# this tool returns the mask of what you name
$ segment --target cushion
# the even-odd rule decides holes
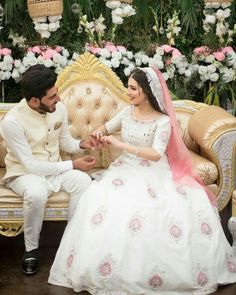
[[[214,163],[199,155],[191,151],[190,152],[190,153],[194,168],[194,172],[195,172],[200,176],[203,181],[205,185],[210,185],[214,183],[217,179],[218,175],[218,170],[215,164]]]

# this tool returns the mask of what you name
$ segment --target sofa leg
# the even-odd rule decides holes
[[[0,234],[7,237],[13,237],[18,235],[23,232],[23,222],[19,222],[15,223],[0,223]]]
[[[232,246],[234,251],[235,257],[236,255],[236,217],[231,217],[228,222],[228,227],[233,239],[233,244]]]

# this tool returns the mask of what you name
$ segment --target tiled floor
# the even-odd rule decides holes
[[[58,245],[65,225],[64,223],[49,223],[44,226],[41,236],[41,267],[39,272],[33,276],[29,277],[26,276],[21,272],[20,267],[23,250],[23,235],[13,238],[0,237],[0,295],[69,295],[75,294],[72,290],[65,288],[53,286],[47,283],[48,274]],[[236,295],[236,284],[233,285],[225,286],[218,289],[218,291],[213,295]],[[82,295],[90,295],[86,291],[79,294]]]

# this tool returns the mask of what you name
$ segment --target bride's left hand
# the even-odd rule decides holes
[[[119,146],[121,142],[116,137],[112,135],[108,135],[110,136],[104,136],[103,135],[102,140],[109,144],[111,144],[117,147]]]

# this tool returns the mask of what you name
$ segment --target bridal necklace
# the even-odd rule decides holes
[[[138,109],[138,113],[143,116],[148,116],[152,114],[155,110],[153,108],[151,111],[147,112],[140,111],[140,109]]]

